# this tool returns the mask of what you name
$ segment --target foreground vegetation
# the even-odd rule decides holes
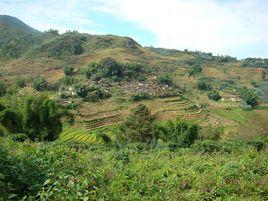
[[[190,148],[171,149],[165,144],[158,144],[154,149],[144,144],[129,144],[123,147],[118,145],[102,146],[87,146],[79,144],[44,143],[14,142],[7,139],[2,139],[0,149],[0,173],[1,177],[0,184],[0,195],[2,200],[23,198],[27,200],[35,199],[48,200],[264,200],[268,199],[267,182],[268,171],[267,152],[263,151],[264,147],[260,140],[255,143],[248,143],[244,141],[198,141]]]

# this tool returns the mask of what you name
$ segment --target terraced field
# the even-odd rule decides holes
[[[81,124],[84,129],[67,129],[62,132],[60,136],[60,141],[70,141],[84,143],[101,143],[102,139],[98,137],[100,133],[107,135],[110,139],[114,139],[119,125],[123,122],[129,113],[139,102],[132,102],[128,101],[122,104],[123,103],[118,104],[115,99],[107,100],[102,102],[96,103],[86,103],[82,106],[78,112],[78,116],[76,120],[77,127],[81,127]],[[166,98],[142,101],[146,105],[151,109],[152,114],[154,114],[157,121],[161,121],[172,120],[179,118],[190,120],[194,120],[199,123],[205,124],[209,122],[209,118],[210,114],[206,111],[197,107],[190,109],[194,104],[190,101],[181,97],[174,97],[170,98]]]
[[[102,127],[97,129],[85,130],[81,129],[67,128],[63,130],[59,137],[58,141],[63,142],[72,142],[90,144],[95,144],[104,143],[104,141],[102,137],[101,138],[101,134],[104,134],[109,137],[110,140],[113,141],[115,139],[116,135],[117,126],[104,126]]]

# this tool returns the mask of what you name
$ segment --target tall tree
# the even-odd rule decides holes
[[[57,108],[54,101],[53,101],[49,99],[39,98],[35,98],[31,97],[26,99],[24,104],[23,119],[23,129],[30,139],[35,140],[37,139],[41,141],[45,140],[46,141],[52,141],[58,138],[59,133],[62,131],[62,125],[59,113],[58,114]]]
[[[123,126],[123,138],[125,141],[134,142],[144,142],[148,143],[152,141],[152,140],[156,138],[156,136],[154,124],[155,117],[151,114],[149,109],[143,104],[139,104],[135,109],[133,109],[131,113],[126,120]]]

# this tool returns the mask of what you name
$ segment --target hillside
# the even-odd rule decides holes
[[[32,28],[24,23],[18,19],[17,18],[5,15],[0,15],[0,59],[10,59],[15,58],[15,59],[20,57],[30,48],[34,45],[40,42],[41,37],[43,33],[39,31]]]
[[[30,80],[37,76],[44,76],[53,89],[59,86],[67,87],[61,81],[65,79],[63,69],[67,65],[74,66],[73,87],[79,82],[90,84],[94,83],[100,85],[112,93],[112,98],[99,103],[82,102],[75,112],[77,127],[82,126],[89,130],[120,123],[133,107],[138,104],[129,101],[131,95],[136,92],[155,94],[156,99],[144,101],[152,110],[159,121],[171,120],[177,117],[196,121],[203,125],[211,124],[215,126],[224,125],[227,138],[237,132],[242,133],[246,129],[241,129],[246,125],[250,125],[249,119],[254,117],[262,119],[254,127],[261,133],[267,132],[267,127],[263,124],[268,118],[267,110],[261,109],[255,112],[246,112],[238,110],[240,103],[228,100],[233,97],[238,97],[238,89],[244,86],[259,90],[263,101],[267,101],[267,76],[266,60],[254,59],[238,60],[230,56],[217,56],[204,52],[185,50],[177,50],[149,47],[143,47],[131,38],[112,35],[96,35],[84,34],[73,31],[69,31],[63,34],[59,34],[54,29],[43,33],[32,28],[16,18],[8,16],[0,16],[0,30],[2,44],[0,58],[2,58],[1,67],[5,75],[4,80],[12,84],[19,78]],[[110,80],[106,78],[100,81],[87,80],[83,73],[91,62],[99,62],[108,57],[111,57],[121,64],[138,63],[147,68],[146,72],[136,72],[138,78],[116,82]],[[216,102],[208,99],[206,91],[200,91],[197,87],[197,82],[201,79],[207,80],[214,90],[219,90],[220,94],[226,101]],[[156,78],[166,74],[171,77],[175,85],[170,90],[164,85],[158,85]],[[189,77],[189,69],[196,64],[202,65],[202,71],[198,76]],[[181,98],[168,94],[172,90],[179,91]],[[242,121],[233,118],[233,115],[245,116]],[[80,102],[75,98],[71,97],[69,101]],[[12,52],[17,52],[14,57]],[[162,94],[165,89],[167,94]],[[53,97],[55,92],[50,92]],[[230,106],[231,110],[227,110]]]

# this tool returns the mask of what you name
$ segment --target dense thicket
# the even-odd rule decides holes
[[[127,79],[128,80],[133,79],[144,80],[143,75],[146,71],[147,67],[144,65],[137,63],[121,63],[117,62],[117,60],[113,58],[108,57],[103,59],[98,63],[94,62],[89,64],[87,68],[85,73],[87,78],[90,79],[98,81],[102,78],[111,78],[115,81],[119,81],[123,79]]]
[[[51,100],[44,97],[27,97],[24,102],[22,110],[15,111],[8,107],[2,106],[0,112],[0,121],[1,129],[4,129],[5,135],[18,134],[23,133],[30,139],[34,141],[36,140],[43,141],[52,141],[58,138],[58,136],[62,129],[61,117],[55,102]]]

